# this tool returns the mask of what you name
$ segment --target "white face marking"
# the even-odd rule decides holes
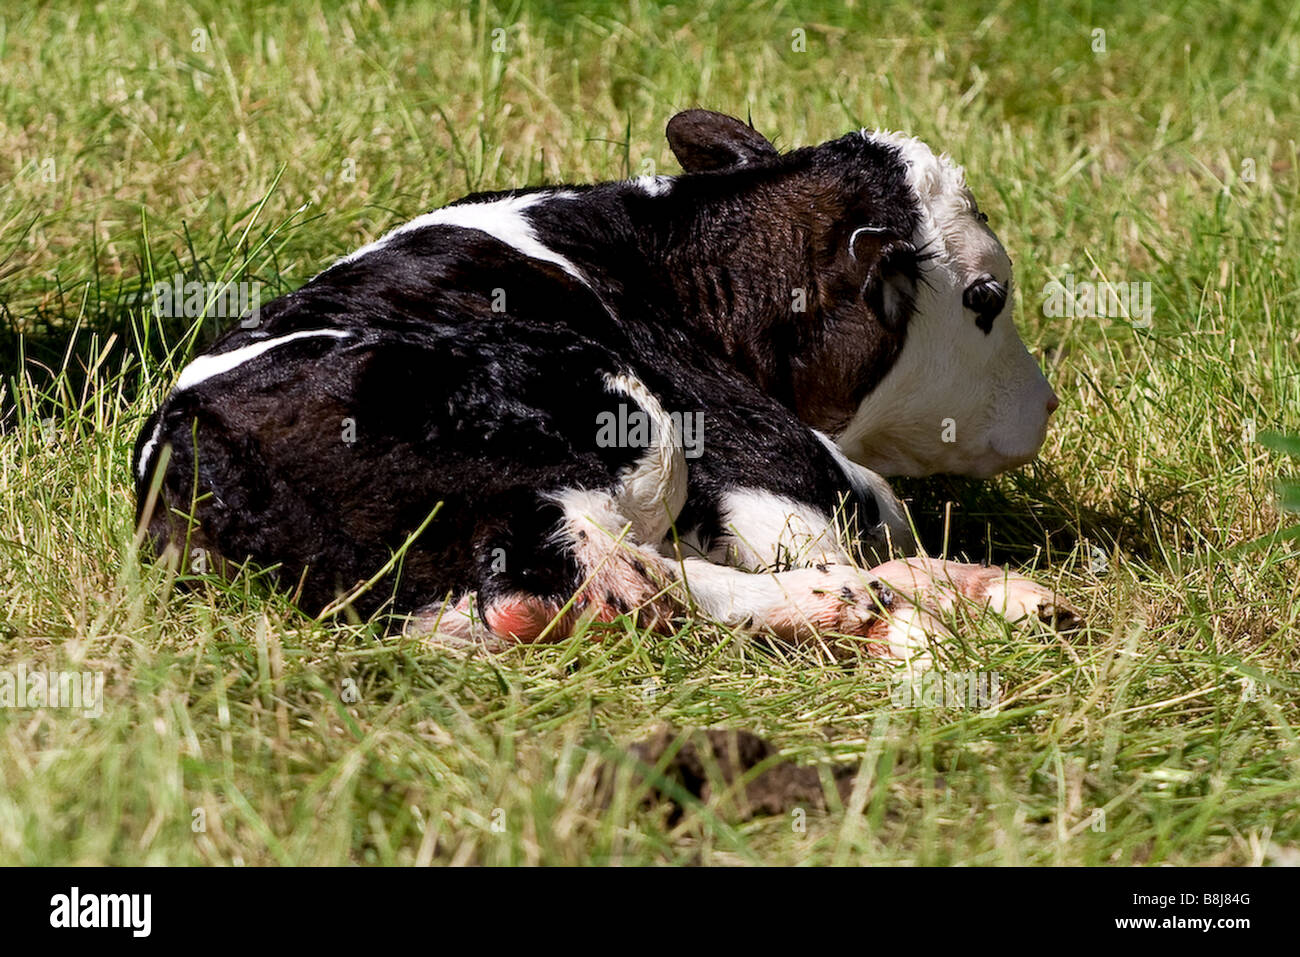
[[[897,361],[864,402],[837,441],[850,458],[886,475],[919,475],[948,472],[985,477],[1030,461],[1045,438],[1047,421],[1056,398],[1034,359],[1029,355],[1012,321],[1012,297],[986,333],[976,325],[975,317],[961,302],[966,287],[986,273],[1010,289],[1012,265],[998,240],[981,221],[961,170],[917,139],[896,134],[864,131],[863,136],[899,148],[907,165],[910,184],[917,198],[922,218],[912,244],[936,257],[925,263],[904,347]]]
[[[665,175],[642,175],[633,180],[634,184],[650,196],[663,196],[671,190],[673,183],[673,177]]]
[[[194,387],[211,378],[226,373],[274,348],[300,339],[318,337],[347,338],[352,334],[342,330],[307,330],[293,333],[274,339],[265,340],[220,354],[200,356],[187,365],[176,382],[173,391],[179,391]]]
[[[529,208],[544,202],[577,198],[576,192],[560,190],[535,192],[483,202],[469,203],[437,209],[419,216],[337,261],[334,265],[352,262],[386,245],[402,233],[430,226],[440,225],[479,230],[510,246],[527,257],[555,264],[585,285],[590,286],[588,280],[570,260],[541,243],[525,213]]]

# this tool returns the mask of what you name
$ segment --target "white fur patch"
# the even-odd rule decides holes
[[[916,137],[893,131],[879,130],[872,131],[862,130],[864,138],[895,147],[900,152],[907,167],[909,184],[922,204],[922,216],[929,214],[935,201],[943,201],[964,205],[974,212],[975,204],[966,186],[963,167],[958,166],[945,154],[936,155],[928,144]]]
[[[213,377],[224,374],[253,359],[275,348],[297,340],[316,337],[349,338],[352,334],[343,330],[311,330],[292,333],[278,338],[265,340],[219,354],[204,355],[195,359],[183,370],[172,391],[181,391],[196,386]]]
[[[819,563],[848,563],[848,556],[840,546],[834,524],[830,517],[815,507],[759,489],[739,489],[725,493],[720,508],[727,533],[725,561],[743,568],[764,569],[777,565],[798,566]]]
[[[745,568],[770,568],[777,565],[800,565],[846,563],[850,560],[841,543],[834,518],[816,507],[759,489],[738,489],[725,494],[720,505],[726,534],[725,541],[715,544],[707,554],[707,558]],[[855,493],[876,502],[893,550],[903,555],[915,552],[915,542],[901,504],[883,477],[850,461],[826,435],[812,430],[831,454]],[[696,540],[683,542],[697,554],[704,554]]]
[[[875,472],[850,460],[826,434],[814,429],[813,432],[830,453],[856,493],[864,498],[869,497],[876,502],[882,523],[887,530],[892,550],[908,556],[916,551],[915,538],[901,503],[886,480]]]
[[[753,574],[692,557],[673,563],[635,539],[635,527],[620,540],[619,536],[632,519],[623,508],[625,497],[617,499],[609,493],[569,488],[550,497],[564,510],[564,538],[583,572],[593,580],[595,594],[612,593],[632,605],[651,592],[683,575],[686,592],[704,614],[719,623],[748,630],[776,626],[782,631],[811,620],[829,603],[834,608],[839,602],[813,590],[824,585],[834,596],[847,581],[860,586],[859,572],[841,565],[836,578],[807,569],[779,574]],[[680,584],[669,588],[675,594],[671,603],[678,608],[686,595],[678,591]],[[640,562],[643,571],[637,572],[634,562]],[[656,581],[645,578],[649,573]]]
[[[555,264],[588,287],[590,282],[571,260],[543,244],[537,237],[532,224],[524,213],[529,209],[544,202],[573,199],[578,195],[570,190],[532,192],[484,202],[467,203],[438,209],[421,215],[337,261],[334,265],[352,262],[390,243],[394,237],[406,232],[436,225],[452,226],[481,231],[508,245],[527,257]]]
[[[605,380],[608,392],[628,397],[651,419],[652,444],[636,462],[621,473],[622,491],[619,501],[620,508],[634,523],[634,529],[640,541],[650,544],[659,543],[666,535],[685,503],[687,492],[687,465],[675,423],[654,394],[637,377],[625,375],[606,375]]]
[[[643,175],[635,178],[632,182],[644,192],[651,196],[661,196],[666,194],[671,190],[673,183],[673,177],[664,175]]]
[[[138,466],[138,479],[142,481],[145,477],[154,452],[158,443],[162,426],[161,417],[152,432],[150,437],[142,448]]]
[[[928,660],[928,642],[950,636],[943,624],[926,610],[901,601],[889,612],[875,604],[867,586],[874,576],[846,565],[831,565],[766,574],[754,574],[689,558],[682,563],[688,591],[699,611],[720,624],[749,631],[769,630],[788,639],[809,638],[826,630],[840,630],[878,641],[889,654],[915,666]],[[840,598],[845,589],[855,596],[845,605]]]
[[[752,573],[698,559],[687,559],[682,563],[686,574],[686,586],[697,607],[711,620],[732,627],[751,627],[762,624],[767,612],[775,606],[788,603],[792,600],[778,575]]]

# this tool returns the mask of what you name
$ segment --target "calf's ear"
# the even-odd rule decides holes
[[[774,146],[753,128],[731,116],[703,109],[693,109],[676,114],[667,125],[666,133],[671,149],[686,172],[711,171],[743,166],[779,155]]]
[[[864,301],[882,325],[896,334],[908,323],[914,311],[918,283],[920,279],[920,257],[914,245],[906,240],[886,237],[868,228],[856,231],[850,241],[850,255],[861,266],[867,267],[861,293]]]

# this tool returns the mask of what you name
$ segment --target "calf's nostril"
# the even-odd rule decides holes
[[[1050,416],[1053,413],[1059,408],[1060,402],[1059,398],[1054,393],[1047,401],[1046,406],[1047,412]]]

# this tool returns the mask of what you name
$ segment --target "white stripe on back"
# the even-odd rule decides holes
[[[351,262],[385,246],[395,237],[408,231],[439,225],[458,227],[482,231],[529,257],[557,265],[585,285],[590,286],[585,276],[569,259],[546,246],[537,237],[532,225],[524,214],[525,210],[544,201],[576,198],[577,194],[570,191],[528,193],[484,202],[467,203],[438,209],[421,215],[337,261],[334,265]]]
[[[142,449],[138,465],[138,478],[142,481],[147,473],[148,467],[159,438],[162,426],[162,419],[160,418],[149,438]]]
[[[673,183],[673,177],[665,175],[644,175],[636,177],[633,181],[635,185],[650,196],[661,196],[666,194],[671,190]]]
[[[325,329],[297,331],[275,339],[267,339],[220,354],[203,355],[190,362],[182,371],[173,388],[173,393],[194,387],[216,376],[224,374],[278,346],[300,339],[317,337],[348,338],[353,334],[344,330]],[[144,480],[161,435],[163,423],[160,419],[149,438],[142,448],[137,468],[138,479]]]
[[[223,353],[204,355],[195,359],[183,370],[174,387],[175,392],[193,387],[215,376],[222,375],[276,347],[304,338],[319,337],[348,338],[352,333],[342,330],[325,329],[295,332],[278,338],[261,341]]]

